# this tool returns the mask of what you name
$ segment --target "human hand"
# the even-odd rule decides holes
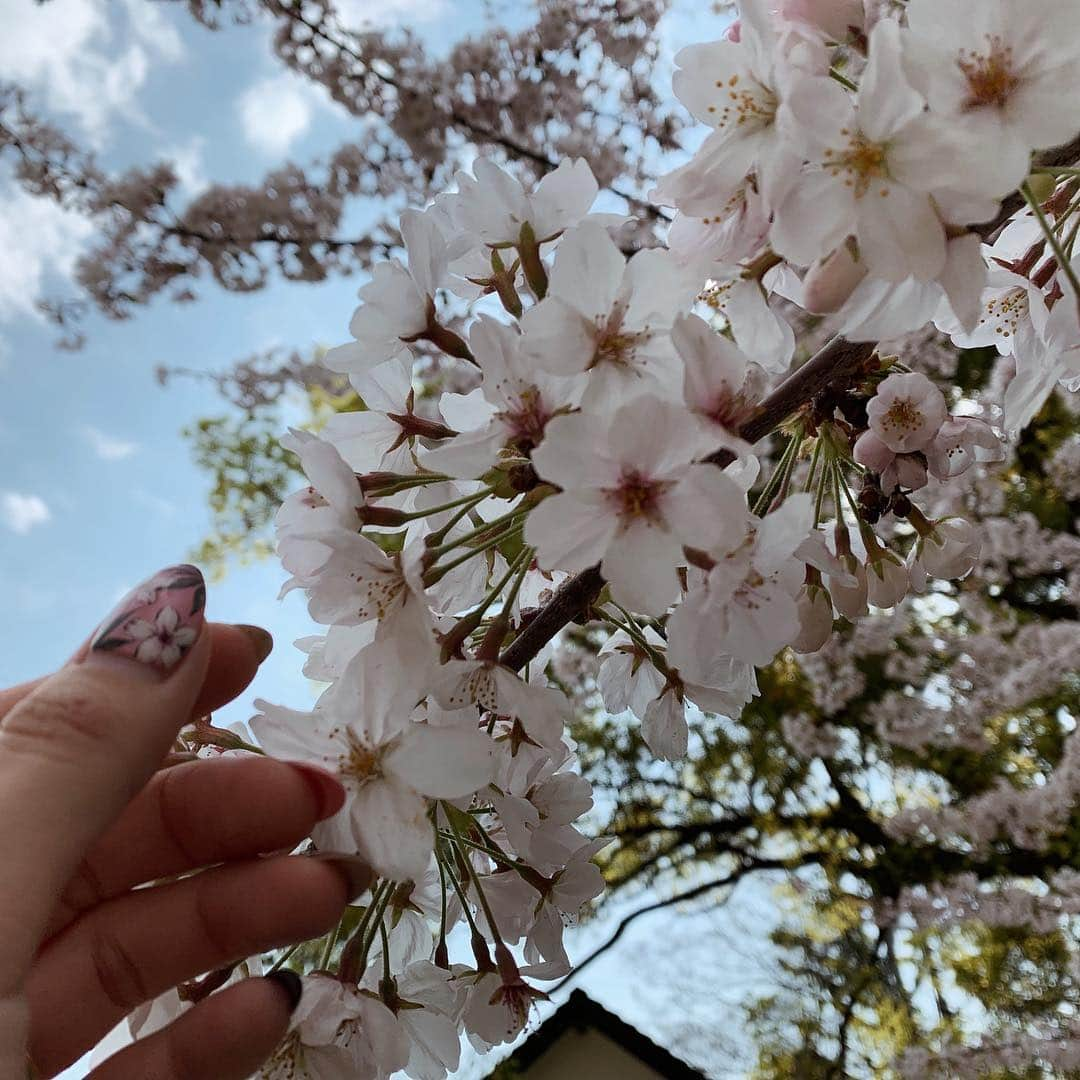
[[[323,934],[336,924],[347,902],[364,890],[369,874],[354,860],[326,860],[267,853],[293,850],[317,822],[340,808],[345,792],[328,772],[264,758],[232,756],[162,767],[181,726],[233,699],[249,683],[273,642],[260,628],[204,623],[204,580],[193,566],[164,569],[129,595],[66,665],[53,675],[0,693],[0,1080],[52,1075],[77,1059],[136,1006],[180,983],[260,952]],[[243,1078],[253,1072],[283,1037],[301,988],[295,974],[280,972],[268,978],[247,979],[201,1001],[167,1027],[112,1056],[92,1073],[93,1080]]]

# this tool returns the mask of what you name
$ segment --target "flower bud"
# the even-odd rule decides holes
[[[872,555],[867,565],[867,591],[869,603],[878,608],[891,608],[901,601],[908,592],[909,584],[909,577],[907,569],[892,553],[880,548],[877,553]]]
[[[947,518],[935,523],[931,531],[920,537],[915,546],[915,560],[927,574],[940,579],[951,580],[963,577],[975,567],[981,548],[981,539],[972,523],[962,518]]]
[[[831,636],[833,628],[833,606],[828,592],[821,586],[810,583],[803,586],[797,598],[797,607],[799,623],[799,633],[790,646],[796,653],[805,654],[816,652],[824,646]]]
[[[831,577],[826,577],[831,595],[832,603],[840,614],[852,621],[867,614],[867,574],[865,566],[851,553],[840,554],[840,560],[857,582],[852,586]]]
[[[830,254],[815,262],[808,271],[803,280],[803,307],[809,312],[815,314],[829,314],[838,310],[846,301],[867,273],[865,264],[856,260],[847,244],[843,244]]]

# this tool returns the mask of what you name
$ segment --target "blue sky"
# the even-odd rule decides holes
[[[85,224],[18,192],[0,164],[0,589],[7,613],[0,628],[0,685],[31,678],[60,664],[128,588],[161,566],[186,559],[209,529],[208,478],[194,467],[179,429],[199,416],[224,410],[214,391],[195,380],[174,380],[163,390],[153,376],[157,364],[212,370],[271,346],[306,348],[343,341],[361,279],[334,279],[316,286],[277,284],[255,295],[228,295],[207,282],[195,304],[154,303],[126,323],[89,318],[87,347],[73,354],[56,349],[54,332],[34,313],[33,300],[42,291],[63,293],[74,259],[89,241]],[[175,159],[188,194],[213,181],[252,181],[287,157],[306,162],[343,142],[357,123],[318,90],[285,71],[272,55],[266,26],[203,30],[181,6],[137,0],[54,0],[40,7],[29,0],[0,0],[0,78],[17,78],[30,90],[31,101],[96,150],[103,165],[116,170],[160,156]],[[683,989],[678,1017],[706,1029],[718,1023],[716,989],[748,977],[745,958],[718,946],[695,986],[664,982],[664,944],[672,933],[687,940],[739,926],[709,915],[686,920],[644,919],[581,980],[585,989],[664,1042],[663,1011]],[[313,699],[291,641],[312,631],[299,594],[275,600],[284,573],[273,561],[232,570],[223,583],[210,586],[210,617],[266,625],[279,644],[250,689],[219,720],[248,719],[255,696],[302,707]],[[383,24],[407,24],[435,46],[483,28],[486,5],[476,0],[349,0],[348,6]],[[718,37],[724,23],[688,0],[680,0],[662,28],[668,59],[681,44]],[[753,887],[736,906],[745,921],[768,919],[768,889]],[[582,956],[606,927],[584,929],[572,950]]]

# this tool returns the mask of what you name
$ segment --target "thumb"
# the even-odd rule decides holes
[[[0,720],[0,867],[0,997],[24,975],[56,900],[86,851],[154,772],[189,716],[204,681],[210,652],[208,634],[204,632],[205,583],[194,566],[180,565],[159,572],[125,597],[72,662],[42,683]]]

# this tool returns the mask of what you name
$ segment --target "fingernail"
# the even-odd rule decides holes
[[[245,634],[251,642],[256,655],[257,661],[260,665],[268,657],[273,647],[273,639],[270,633],[261,627],[247,624],[235,624],[235,628]]]
[[[337,869],[345,878],[348,888],[347,902],[351,904],[367,892],[375,876],[369,865],[358,856],[329,853],[318,853],[309,857],[318,861],[327,863]]]
[[[117,657],[133,660],[147,669],[164,675],[175,668],[198,638],[204,623],[205,583],[201,572],[194,566],[183,564],[161,570],[125,596],[94,634],[87,657],[88,663],[96,658]]]
[[[303,985],[301,978],[293,971],[285,969],[280,969],[262,978],[281,987],[288,997],[290,1015],[294,1012],[302,997]]]
[[[316,796],[319,813],[317,820],[321,821],[337,813],[344,804],[346,792],[343,786],[333,774],[326,770],[306,762],[287,761],[286,763],[301,775]]]

